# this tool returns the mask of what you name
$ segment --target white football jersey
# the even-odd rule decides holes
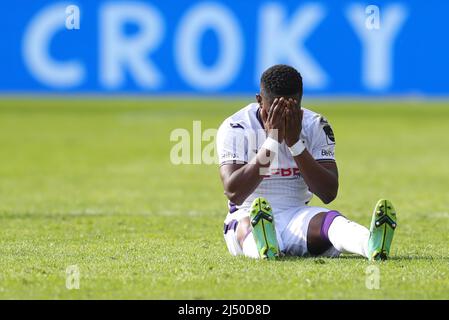
[[[229,202],[230,212],[245,208],[249,208],[253,200],[258,197],[265,197],[271,205],[276,216],[283,212],[293,208],[303,207],[312,199],[312,194],[300,174],[297,165],[284,141],[280,147],[275,160],[271,162],[267,173],[263,173],[264,179],[250,196],[239,206]],[[220,127],[217,134],[217,151],[220,165],[231,163],[247,163],[252,161],[266,139],[266,135],[259,112],[259,107],[258,103],[252,103],[234,114],[225,120]],[[302,107],[303,113],[302,130],[300,136],[310,154],[318,161],[335,161],[335,139],[331,128],[327,120],[320,115]]]

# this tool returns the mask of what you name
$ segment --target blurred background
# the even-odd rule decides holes
[[[373,3],[361,1],[183,1],[93,1],[19,1],[1,3],[3,15],[1,21],[1,65],[0,92],[5,93],[71,93],[169,95],[188,94],[252,95],[257,91],[259,76],[264,69],[276,63],[292,64],[300,70],[304,78],[306,94],[322,95],[381,96],[387,95],[448,96],[449,45],[446,39],[447,24],[445,18],[448,5],[446,1],[377,1]]]
[[[447,297],[447,249],[449,159],[449,102],[449,49],[447,17],[449,2],[441,0],[379,1],[182,1],[31,1],[19,0],[0,3],[0,218],[2,226],[0,233],[0,298],[258,298],[406,298]],[[357,269],[357,260],[321,264],[316,275],[317,263],[300,261],[302,272],[308,272],[308,283],[301,276],[291,280],[299,265],[287,262],[278,268],[265,268],[263,273],[273,273],[270,281],[255,285],[250,278],[232,270],[258,270],[265,267],[229,257],[222,238],[222,225],[227,209],[216,164],[175,165],[169,155],[176,142],[169,138],[175,129],[185,129],[189,134],[189,156],[193,164],[195,143],[203,150],[211,140],[201,135],[206,129],[218,127],[224,119],[253,101],[263,69],[278,63],[291,64],[302,73],[304,81],[304,106],[325,115],[333,126],[337,142],[336,155],[340,171],[340,192],[332,207],[367,226],[373,206],[380,196],[392,199],[400,213],[400,230],[395,241],[397,261],[391,263],[391,282],[385,281],[382,290],[368,291],[364,288],[364,269]],[[76,265],[81,269],[83,290],[69,291],[64,284],[66,266]],[[242,284],[240,290],[225,280],[230,275]],[[201,121],[201,133],[195,134],[192,121]],[[414,268],[402,267],[413,258]],[[346,291],[336,279],[344,280]],[[312,204],[323,205],[315,198]]]

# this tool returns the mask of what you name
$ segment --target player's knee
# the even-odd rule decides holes
[[[330,241],[323,238],[322,232],[322,227],[324,223],[327,212],[320,212],[311,219],[309,223],[307,235],[307,244],[309,252],[314,255],[318,255],[322,253],[328,249],[331,245]]]
[[[240,245],[242,246],[243,242],[249,233],[252,229],[249,217],[246,217],[242,219],[238,223],[236,231],[237,239]]]

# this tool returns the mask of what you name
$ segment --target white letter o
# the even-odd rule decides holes
[[[196,6],[187,13],[181,20],[175,40],[175,58],[178,69],[181,75],[189,84],[198,89],[213,90],[221,89],[230,83],[236,76],[240,66],[243,55],[243,43],[240,31],[238,27],[238,23],[229,10],[221,5],[213,3],[203,3]],[[220,45],[220,51],[219,56],[212,66],[205,66],[200,59],[200,41],[203,34],[207,29],[212,29],[217,35]]]

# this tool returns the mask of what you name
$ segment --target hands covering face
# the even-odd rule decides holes
[[[275,139],[281,143],[285,140],[287,146],[291,147],[293,145],[299,140],[299,136],[302,128],[302,121],[303,111],[298,104],[298,101],[292,98],[287,98],[281,97],[279,98],[275,98],[268,111],[268,114],[264,125],[269,137]]]

